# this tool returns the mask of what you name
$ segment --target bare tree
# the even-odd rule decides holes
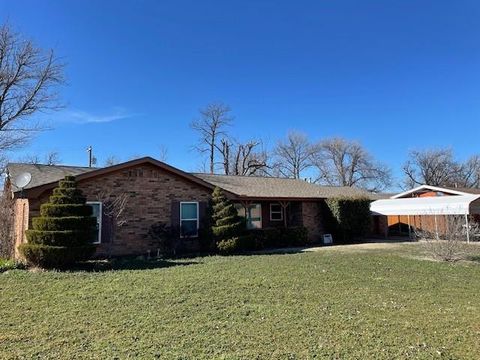
[[[436,186],[456,186],[461,179],[464,169],[463,165],[454,159],[453,151],[447,147],[442,149],[415,150],[410,152],[408,161],[404,164],[403,169],[405,176],[404,183],[407,188],[425,184]]]
[[[168,158],[168,150],[167,146],[166,146],[162,144],[162,145],[159,146],[159,154],[158,159],[163,162],[166,162]]]
[[[104,224],[107,228],[106,230],[109,236],[108,249],[109,255],[111,255],[113,244],[115,243],[115,239],[118,228],[126,225],[128,217],[127,216],[126,211],[128,203],[129,193],[114,194],[106,192],[100,192],[97,196],[98,201],[102,202],[102,219],[104,220]]]
[[[219,102],[215,103],[211,103],[204,108],[199,110],[201,116],[199,120],[194,120],[191,124],[192,129],[193,129],[199,133],[199,144],[195,147],[199,152],[208,154],[209,162],[209,170],[212,175],[215,171],[215,155],[217,151],[221,151],[220,145],[218,142],[221,137],[225,135],[225,128],[232,123],[233,118],[230,114],[231,110],[229,106]]]
[[[288,133],[286,140],[278,141],[276,146],[273,152],[275,160],[273,165],[277,173],[281,176],[298,179],[301,178],[302,173],[307,169],[312,166],[311,158],[315,151],[308,138],[305,134],[294,131]]]
[[[42,158],[40,154],[36,153],[37,154],[28,154],[20,158],[20,162],[22,162],[26,164],[43,165],[57,165],[61,163],[60,155],[59,155],[57,151],[50,151]]]
[[[4,192],[0,192],[0,258],[13,258],[15,245],[14,233],[13,200],[10,195],[10,189],[7,182],[7,185]]]
[[[47,154],[45,158],[45,164],[48,165],[57,165],[61,163],[61,160],[59,155],[58,152],[54,151],[52,151]]]
[[[457,180],[457,184],[459,187],[472,188],[480,188],[480,155],[472,155],[466,162],[461,165],[461,171]]]
[[[119,161],[117,157],[113,155],[107,157],[104,163],[104,166],[107,167],[115,165],[119,163]]]
[[[372,191],[380,191],[391,185],[391,173],[388,167],[378,162],[357,142],[348,140],[341,138],[331,138],[319,142],[315,147],[315,151],[312,157],[312,162],[319,173],[316,182],[323,184],[334,186],[342,186],[357,187]]]
[[[32,115],[38,112],[49,110],[59,109],[58,97],[55,90],[57,85],[63,83],[63,65],[59,63],[52,50],[45,51],[35,46],[33,42],[20,36],[7,25],[2,25],[0,29],[0,150],[5,151],[25,143],[33,134],[41,129],[40,125],[32,120]]]
[[[441,233],[434,233],[427,231],[418,230],[414,232],[417,239],[423,242],[427,255],[439,260],[446,261],[456,261],[466,259],[472,252],[472,245],[467,243],[467,231],[464,215],[450,215],[444,217],[444,225]],[[469,225],[469,229],[470,237],[477,241],[480,237],[480,225],[472,219]]]
[[[265,175],[266,171],[268,167],[267,162],[267,154],[265,150],[257,150],[257,148],[261,146],[261,142],[256,140],[251,140],[245,143],[241,143],[236,141],[231,141],[227,139],[221,139],[221,153],[223,160],[223,167],[225,175],[239,175],[243,176],[260,175]]]
[[[40,164],[53,166],[51,165],[57,165],[61,163],[61,160],[59,155],[58,152],[54,151],[50,151],[43,157],[43,161],[39,154],[30,154],[23,156],[20,160],[21,162],[31,164],[35,164],[37,165]]]
[[[28,154],[20,158],[20,162],[28,164],[42,164],[42,161],[39,155],[37,154]]]

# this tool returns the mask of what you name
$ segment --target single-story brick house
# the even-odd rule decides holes
[[[152,225],[159,222],[179,229],[180,241],[188,248],[195,248],[195,239],[205,217],[205,211],[213,190],[217,186],[223,189],[227,197],[235,202],[240,215],[245,216],[248,228],[262,228],[292,226],[304,226],[307,230],[311,241],[319,240],[324,231],[321,207],[325,199],[338,196],[369,197],[373,195],[363,190],[347,187],[336,187],[320,186],[301,180],[267,177],[232,176],[188,173],[150,157],[146,157],[103,168],[96,168],[10,163],[7,168],[9,174],[5,187],[13,194],[15,206],[15,236],[17,245],[25,241],[24,231],[29,227],[32,217],[38,216],[40,205],[46,202],[60,179],[67,175],[75,175],[78,185],[92,206],[98,219],[98,234],[95,239],[98,254],[106,253],[107,247],[110,254],[117,255],[155,253],[157,247],[147,234]],[[122,195],[127,199],[123,214],[125,225],[117,228],[113,239],[111,227],[105,220],[103,205]],[[22,191],[14,185],[16,177],[25,172],[31,173],[32,180]]]

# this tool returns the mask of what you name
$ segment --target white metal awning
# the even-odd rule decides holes
[[[456,195],[452,196],[423,197],[411,198],[384,199],[375,201],[371,203],[370,208],[373,215],[451,215],[480,214],[480,195]]]

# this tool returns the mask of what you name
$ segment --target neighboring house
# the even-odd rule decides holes
[[[441,234],[447,231],[447,216],[457,215],[463,217],[465,222],[465,229],[469,229],[472,222],[480,222],[480,189],[442,187],[423,185],[393,196],[388,199],[381,199],[371,203],[371,210],[375,218],[387,217],[388,233],[392,235],[407,235],[412,236],[414,231],[427,231],[434,234]]]
[[[150,250],[154,254],[159,245],[147,235],[152,225],[159,222],[178,230],[180,244],[186,249],[194,249],[198,244],[197,238],[206,216],[206,211],[213,189],[217,186],[223,189],[227,197],[234,201],[241,216],[245,216],[248,228],[260,228],[294,226],[303,226],[307,228],[311,241],[319,240],[324,231],[322,215],[322,205],[325,199],[338,196],[368,197],[372,194],[362,190],[348,187],[334,187],[320,186],[300,180],[277,178],[213,175],[188,173],[149,157],[146,157],[99,169],[80,167],[37,165],[12,163],[8,165],[9,178],[14,179],[22,173],[27,172],[32,175],[32,182],[21,191],[15,187],[13,179],[10,185],[15,199],[16,244],[25,241],[24,232],[33,217],[38,216],[40,205],[47,201],[53,190],[65,175],[75,175],[79,187],[83,192],[94,209],[94,213],[98,219],[98,233],[94,240],[98,245],[98,254],[108,252],[114,255],[143,254]],[[123,215],[126,224],[117,228],[113,239],[111,219],[107,222],[103,207],[118,196],[127,196],[127,201]]]

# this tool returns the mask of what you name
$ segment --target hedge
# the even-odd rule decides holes
[[[356,198],[340,197],[325,200],[326,212],[324,217],[326,230],[334,235],[334,239],[338,241],[349,242],[367,235],[371,227],[371,217],[370,206],[371,200],[367,198]]]

